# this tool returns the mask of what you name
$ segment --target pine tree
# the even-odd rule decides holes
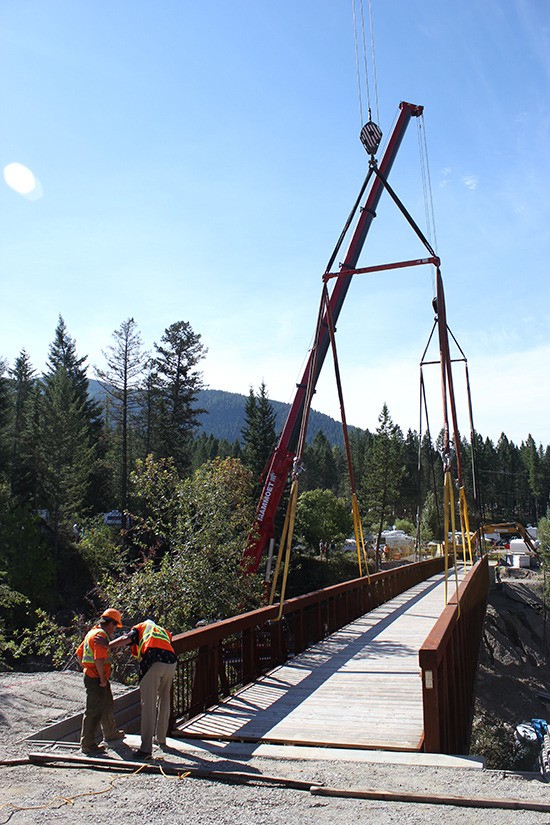
[[[77,357],[75,340],[69,336],[64,320],[60,314],[54,337],[49,349],[48,367],[43,380],[46,387],[59,368],[64,369],[73,388],[76,397],[80,402],[91,442],[95,451],[94,466],[89,477],[89,484],[84,503],[86,507],[96,511],[104,509],[106,503],[112,500],[112,480],[106,456],[110,434],[105,432],[102,417],[101,405],[90,396],[86,365],[87,356]]]
[[[13,367],[9,372],[12,382],[13,408],[13,417],[11,435],[11,490],[17,501],[21,502],[30,500],[27,482],[28,467],[25,466],[25,462],[22,452],[22,442],[29,427],[34,408],[34,390],[36,383],[36,375],[27,352],[23,349],[17,358]]]
[[[5,375],[7,368],[6,362],[0,358],[0,481],[7,481],[9,477],[9,459],[10,455],[9,442],[9,426],[10,408],[9,387],[8,380]]]
[[[419,478],[418,465],[419,439],[417,433],[409,429],[403,445],[403,449],[404,471],[402,480],[399,486],[399,498],[398,511],[401,517],[406,518],[416,523],[420,492],[419,487],[420,482]]]
[[[399,486],[404,473],[403,452],[403,438],[400,428],[393,424],[387,405],[384,403],[379,419],[379,425],[374,436],[372,448],[367,456],[367,464],[364,485],[364,496],[372,524],[377,523],[376,551],[378,551],[382,531],[387,520],[394,524],[396,513],[396,504],[399,494]]]
[[[160,344],[155,344],[156,355],[153,364],[157,379],[153,429],[155,437],[153,445],[154,454],[160,457],[173,457],[177,468],[181,472],[189,468],[191,460],[191,449],[192,435],[198,424],[198,416],[205,411],[194,406],[198,392],[204,388],[201,373],[195,368],[207,351],[201,342],[201,336],[195,333],[188,322],[181,321],[173,324],[164,331]]]
[[[304,490],[329,490],[336,494],[338,484],[338,476],[335,458],[331,447],[323,432],[319,430],[304,452],[305,482],[302,486]]]
[[[35,381],[27,401],[27,411],[18,446],[17,474],[14,480],[17,499],[21,504],[29,504],[34,511],[39,509],[43,503],[40,497],[42,470],[42,431],[41,424],[42,386],[39,381]]]
[[[45,378],[56,373],[58,367],[63,367],[72,383],[76,393],[88,418],[91,431],[97,431],[91,435],[96,435],[101,426],[101,406],[89,396],[89,382],[86,371],[86,365],[87,356],[78,357],[76,353],[76,342],[68,333],[64,320],[60,314],[55,332],[55,337],[49,348],[48,367]]]
[[[543,458],[542,447],[538,448],[531,434],[529,434],[526,442],[521,446],[521,456],[526,471],[528,483],[529,499],[528,505],[525,509],[523,516],[527,521],[536,523],[544,510],[542,506],[543,478],[542,462]]]
[[[77,394],[71,377],[65,368],[61,366],[49,376],[45,386],[41,406],[41,466],[40,491],[44,505],[48,509],[57,544],[60,528],[70,525],[80,513],[84,502],[94,458],[94,449],[90,442],[88,420],[81,401]]]
[[[158,452],[155,447],[160,441],[158,433],[160,425],[161,393],[161,386],[153,358],[149,358],[144,369],[144,375],[137,393],[138,407],[134,422],[136,437],[136,451],[139,458],[143,460],[149,455]]]
[[[145,367],[147,355],[143,353],[141,337],[133,317],[121,323],[119,328],[113,332],[114,343],[103,352],[107,365],[105,370],[96,368],[96,374],[102,385],[112,400],[111,411],[112,418],[116,426],[116,435],[120,445],[120,490],[119,509],[124,513],[127,508],[127,496],[131,455],[129,443],[129,426],[132,414],[136,412],[138,399],[139,379]]]
[[[275,447],[276,437],[276,415],[273,407],[269,400],[267,390],[263,381],[256,395],[251,387],[244,409],[245,424],[241,432],[243,443],[243,456],[245,465],[249,467],[256,479],[260,478]]]

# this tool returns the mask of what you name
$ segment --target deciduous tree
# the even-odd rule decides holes
[[[144,562],[136,564],[120,577],[108,576],[103,583],[108,598],[122,607],[127,616],[141,617],[151,610],[157,619],[175,631],[181,631],[195,625],[198,621],[224,618],[259,605],[261,582],[253,576],[244,576],[240,561],[253,517],[252,479],[249,471],[236,459],[217,459],[202,466],[191,476],[183,480],[178,478],[172,461],[147,459],[132,475],[133,499],[145,515],[135,519],[143,536],[147,535],[150,546],[156,545],[157,552]]]
[[[332,543],[341,544],[351,533],[353,529],[353,519],[351,513],[351,503],[336,497],[332,491],[323,489],[302,492],[298,498],[296,511],[295,536],[311,550],[317,551],[321,542],[328,545]]]

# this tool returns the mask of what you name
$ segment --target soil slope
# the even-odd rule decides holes
[[[516,725],[534,718],[550,719],[550,703],[538,694],[550,695],[549,635],[550,627],[547,623],[543,597],[543,575],[539,572],[522,569],[506,568],[501,575],[501,584],[493,582],[490,590],[481,649],[476,690],[476,712],[473,735],[472,750],[485,756],[490,767],[515,768],[524,769],[530,766],[530,759],[516,746],[514,732]]]

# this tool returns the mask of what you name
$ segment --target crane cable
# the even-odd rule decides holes
[[[363,4],[363,0],[359,0],[361,27],[362,53],[363,63],[364,80],[369,122],[372,114],[370,85],[367,53],[368,55],[365,30],[365,18]],[[360,119],[360,127],[364,125],[362,95],[362,85],[360,61],[357,13],[356,8],[356,0],[352,0],[352,11],[354,38],[356,67],[358,90],[358,99]],[[377,122],[380,121],[377,82],[377,77],[374,42],[374,30],[372,8],[371,0],[369,0],[369,15],[371,56],[374,96],[375,97]]]
[[[426,234],[437,254],[437,239],[434,208],[430,172],[424,115],[422,113],[417,122],[417,131],[419,150],[419,156],[425,213],[426,227]],[[435,286],[433,290],[435,296]]]

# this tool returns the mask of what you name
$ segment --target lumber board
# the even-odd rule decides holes
[[[488,808],[537,811],[542,812],[550,812],[550,803],[510,798],[465,797],[463,796],[424,794],[411,792],[410,793],[386,791],[381,791],[370,789],[346,789],[321,786],[312,786],[310,790],[311,795],[377,800],[382,801],[409,802],[425,804],[446,805],[461,807]]]
[[[98,768],[110,770],[120,770],[138,772],[153,772],[180,776],[200,778],[243,784],[274,784],[301,790],[310,790],[312,782],[258,773],[249,773],[242,771],[229,771],[200,769],[183,765],[171,765],[161,760],[154,760],[145,762],[93,757],[60,755],[56,753],[35,752],[29,754],[28,761],[37,764],[67,764],[85,768]]]

